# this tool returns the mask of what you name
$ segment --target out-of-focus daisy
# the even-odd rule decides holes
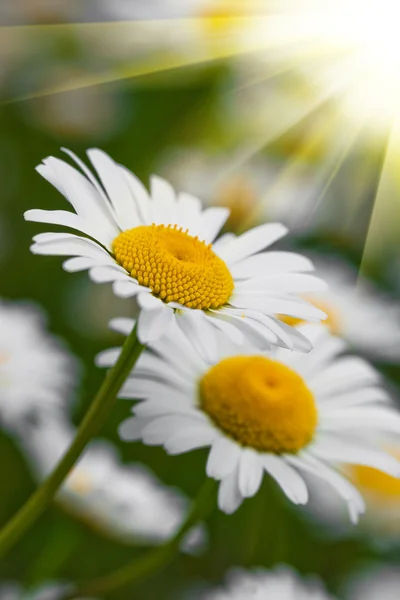
[[[55,583],[51,582],[44,585],[36,586],[33,588],[25,589],[18,583],[4,581],[0,581],[0,600],[61,600],[71,588],[70,584],[60,583]],[[90,600],[82,598],[79,600]]]
[[[367,517],[364,524],[366,528],[377,535],[394,540],[400,541],[400,480],[390,475],[383,473],[376,469],[366,466],[355,466],[346,466],[345,471],[349,478],[359,487],[366,501],[367,507]],[[392,446],[386,445],[385,450],[398,459],[400,459],[400,445]]]
[[[362,572],[353,577],[347,586],[347,590],[344,596],[347,600],[398,600],[400,587],[400,573],[397,565],[377,565],[372,568],[370,567],[368,571]]]
[[[124,541],[145,544],[157,544],[169,539],[179,527],[184,518],[188,504],[186,497],[177,490],[165,486],[147,469],[140,465],[122,465],[113,446],[105,442],[94,442],[83,455],[64,483],[58,495],[58,500],[68,511],[82,519],[95,529]],[[44,478],[54,467],[68,448],[74,437],[74,430],[61,419],[43,419],[21,440],[39,480]],[[185,550],[197,550],[204,540],[204,531],[198,528],[191,531],[185,541]]]
[[[330,327],[331,331],[346,339],[349,344],[353,349],[366,354],[375,359],[396,362],[400,359],[400,310],[399,303],[380,292],[368,281],[358,275],[357,271],[348,264],[338,259],[311,256],[318,275],[324,278],[328,285],[327,291],[306,297],[323,310],[329,316],[323,324]],[[283,318],[292,325],[298,321],[288,318]]]
[[[315,194],[309,177],[286,173],[279,163],[267,158],[260,157],[244,163],[239,157],[233,155],[229,156],[184,149],[167,158],[162,168],[171,180],[174,186],[180,189],[191,189],[194,194],[203,197],[208,205],[229,207],[230,215],[226,225],[228,230],[239,231],[252,226],[261,220],[278,221],[289,227],[292,232],[298,232],[311,226],[312,211]]]
[[[76,366],[74,359],[69,355],[60,342],[46,331],[44,315],[33,305],[0,300],[0,420],[5,426],[13,428],[23,426],[25,419],[43,413],[49,414],[60,410],[65,406],[75,382]]]
[[[313,578],[302,579],[299,575],[287,567],[283,565],[270,572],[264,569],[255,569],[251,571],[245,571],[241,569],[234,569],[228,573],[226,583],[224,587],[199,596],[203,600],[321,600],[333,600],[333,597],[326,592],[322,584],[317,580]]]
[[[394,476],[400,476],[400,463],[370,441],[371,434],[391,432],[400,435],[400,415],[386,404],[387,394],[381,389],[378,373],[362,359],[340,355],[346,345],[341,339],[331,336],[326,327],[308,324],[299,327],[315,348],[310,354],[293,353],[283,349],[263,353],[250,343],[239,347],[225,337],[221,337],[217,359],[213,362],[196,349],[178,328],[151,346],[140,358],[134,371],[123,387],[121,397],[143,400],[132,409],[136,415],[123,423],[119,432],[124,440],[140,440],[149,445],[162,445],[171,454],[178,454],[202,447],[210,447],[206,474],[220,481],[218,505],[226,513],[233,513],[246,497],[254,496],[258,490],[265,472],[276,480],[290,500],[299,505],[308,501],[308,489],[301,472],[313,475],[332,487],[347,504],[352,522],[356,522],[364,507],[363,499],[357,489],[333,467],[338,461],[372,466]],[[112,366],[117,359],[120,349],[110,349],[98,357],[99,365]],[[127,335],[133,325],[126,320],[117,320],[112,326]]]
[[[138,322],[138,334],[142,344],[157,339],[175,320],[183,330],[211,353],[214,349],[210,334],[217,327],[239,341],[243,332],[263,343],[279,344],[292,349],[310,350],[310,346],[301,334],[274,318],[277,313],[308,320],[324,318],[325,314],[297,295],[325,289],[325,283],[304,271],[312,269],[311,263],[300,255],[284,252],[265,252],[271,245],[288,232],[282,224],[273,223],[261,225],[237,237],[233,235],[223,236],[214,242],[230,211],[222,206],[203,209],[199,200],[187,193],[176,194],[168,182],[158,177],[151,177],[151,194],[133,174],[99,150],[89,150],[88,155],[101,180],[101,185],[86,166],[73,154],[69,153],[80,166],[86,177],[65,162],[52,157],[46,159],[36,170],[64,194],[77,212],[32,210],[24,214],[27,220],[60,225],[79,230],[87,237],[66,233],[43,233],[35,236],[32,251],[38,254],[73,256],[63,264],[67,271],[89,270],[92,279],[97,282],[112,282],[115,294],[126,297],[136,296],[141,309]]]

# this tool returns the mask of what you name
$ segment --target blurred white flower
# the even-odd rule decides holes
[[[44,316],[38,308],[29,304],[0,300],[0,421],[7,427],[14,429],[24,427],[25,419],[34,418],[38,415],[54,413],[65,408],[70,398],[76,379],[76,362],[63,346],[61,342],[46,331]]]
[[[368,571],[362,572],[352,578],[347,587],[344,597],[348,600],[398,600],[400,596],[400,572],[397,565],[380,565],[373,568],[369,568]]]
[[[53,60],[38,66],[35,71],[34,81],[32,85],[38,87],[45,92],[32,99],[23,110],[23,114],[26,119],[34,122],[37,127],[63,139],[107,139],[119,129],[125,127],[130,115],[130,104],[124,104],[122,94],[116,86],[106,86],[94,85],[90,80],[91,72],[99,68],[95,62],[86,65],[86,71],[71,64],[57,60]],[[27,65],[27,72],[23,77],[25,84],[29,86],[31,78],[31,65]]]
[[[161,166],[161,172],[167,176],[176,188],[190,190],[194,194],[203,198],[208,205],[228,207],[231,212],[226,226],[232,231],[242,231],[261,221],[279,221],[288,227],[292,233],[300,233],[313,227],[313,208],[315,200],[315,190],[312,185],[311,176],[287,172],[279,161],[260,156],[243,162],[239,155],[227,155],[190,149],[180,149],[166,158]]]
[[[95,529],[128,543],[157,544],[169,539],[179,527],[184,519],[188,503],[186,497],[179,491],[163,485],[148,469],[141,465],[123,465],[119,459],[116,451],[110,443],[95,441],[88,448],[65,481],[58,495],[58,501],[69,511],[86,522]],[[60,417],[59,419],[44,419],[37,424],[21,442],[26,451],[39,480],[43,479],[54,467],[71,444],[75,431]],[[203,528],[197,528],[188,533],[183,546],[186,551],[198,551],[206,538]]]
[[[331,328],[332,332],[346,339],[352,349],[367,355],[376,360],[392,362],[398,362],[400,358],[400,307],[399,302],[381,292],[371,283],[358,274],[355,268],[342,260],[331,257],[324,257],[316,255],[310,255],[315,265],[317,274],[327,282],[328,288],[326,292],[308,295],[306,297],[329,316],[323,324]],[[289,319],[284,319],[292,325],[295,321]]]
[[[388,396],[380,386],[379,374],[367,363],[358,357],[340,356],[347,346],[341,339],[330,335],[326,326],[309,324],[299,327],[315,349],[307,355],[277,348],[265,353],[249,342],[238,346],[221,334],[217,357],[213,361],[196,349],[177,327],[144,352],[120,393],[121,398],[142,400],[131,409],[136,414],[121,425],[120,434],[123,439],[133,441],[141,440],[148,445],[162,445],[169,454],[179,454],[203,447],[210,448],[206,471],[208,476],[220,481],[218,503],[220,509],[229,514],[234,512],[246,498],[258,493],[264,474],[272,477],[294,504],[307,504],[308,490],[302,473],[314,475],[324,487],[329,486],[345,501],[352,521],[356,522],[365,508],[361,493],[335,468],[338,462],[372,466],[396,477],[400,477],[400,463],[371,441],[371,436],[379,434],[400,434],[400,414],[387,404]],[[118,348],[103,352],[97,359],[100,366],[112,366],[121,352]],[[112,322],[112,327],[127,335],[134,324],[125,319]]]
[[[276,312],[313,321],[325,318],[325,313],[297,296],[301,293],[318,291],[327,288],[323,281],[305,272],[313,269],[313,265],[298,254],[265,250],[287,234],[287,229],[279,223],[266,223],[237,236],[233,234],[217,237],[229,214],[229,210],[222,207],[203,208],[200,200],[187,193],[177,193],[166,180],[152,176],[150,193],[136,176],[99,149],[90,149],[88,155],[101,183],[79,158],[66,150],[84,174],[63,161],[50,156],[37,167],[38,172],[67,198],[77,212],[34,209],[25,212],[25,220],[56,225],[77,230],[84,235],[48,232],[35,235],[31,251],[36,254],[70,256],[63,266],[70,272],[87,271],[95,283],[112,282],[115,294],[122,297],[136,297],[141,308],[138,320],[138,336],[143,345],[156,339],[175,323],[200,346],[212,353],[214,333],[221,329],[237,340],[246,336],[256,338],[261,345],[278,344],[304,351],[310,350],[310,342],[275,317]]]
[[[60,600],[71,588],[70,584],[49,582],[44,585],[36,586],[33,588],[25,589],[18,583],[4,581],[0,581],[0,600]],[[79,600],[91,600],[87,598],[80,598]]]
[[[119,20],[156,19],[175,19],[188,17],[196,14],[196,9],[203,6],[207,0],[153,0],[149,3],[142,0],[115,0],[111,2],[108,0],[88,0],[86,4],[87,15],[93,18],[95,16],[102,20]]]
[[[366,504],[366,514],[357,533],[369,536],[376,542],[387,545],[397,545],[400,541],[400,479],[370,467],[361,465],[342,465],[341,470],[346,477],[361,491]],[[325,488],[318,486],[315,481],[310,481],[311,499],[306,512],[312,519],[317,521],[319,527],[323,526],[334,537],[341,537],[349,534],[349,526],[342,503]],[[390,444],[386,435],[386,439],[380,442],[381,447],[395,458],[400,459],[400,446],[398,441]]]
[[[313,578],[303,578],[286,566],[281,566],[271,571],[259,568],[248,571],[240,569],[234,569],[229,572],[224,587],[199,596],[200,600],[333,600],[333,597],[326,592],[321,582]]]

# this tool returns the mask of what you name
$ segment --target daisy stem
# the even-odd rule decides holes
[[[91,596],[104,596],[115,590],[133,583],[141,582],[168,565],[174,558],[179,551],[182,540],[192,527],[209,516],[215,506],[216,492],[218,482],[212,479],[207,478],[200,490],[189,511],[187,517],[175,535],[167,542],[161,546],[149,552],[144,556],[131,562],[110,574],[88,582],[66,596],[63,600],[71,600]]]
[[[99,390],[89,408],[79,428],[72,444],[55,469],[32,495],[25,504],[5,526],[0,533],[0,557],[4,555],[23,535],[30,526],[38,519],[52,499],[89,442],[98,432],[105,423],[111,409],[114,405],[119,391],[138,359],[144,347],[137,339],[136,325],[131,333],[126,339],[119,358],[111,370],[107,374]]]

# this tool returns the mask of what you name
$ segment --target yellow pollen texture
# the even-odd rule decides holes
[[[285,365],[262,356],[235,356],[223,360],[210,368],[199,383],[201,406],[218,427],[243,446],[253,448],[259,451],[277,453],[296,453],[312,440],[317,424],[318,415],[313,395],[301,377]]]
[[[155,296],[166,302],[176,302],[192,309],[216,309],[227,303],[233,291],[234,283],[226,264],[212,251],[211,246],[175,226],[154,225],[148,226],[140,226],[121,233],[113,242],[113,250],[116,261],[128,271],[131,276],[137,280],[139,284],[150,288]]]
[[[333,335],[340,335],[341,331],[341,321],[340,316],[337,310],[333,305],[326,301],[319,299],[315,300],[312,298],[307,298],[314,306],[320,309],[326,313],[327,317],[322,323],[327,326]],[[278,318],[289,325],[294,326],[298,325],[305,322],[301,319],[294,317],[283,315],[278,315]]]

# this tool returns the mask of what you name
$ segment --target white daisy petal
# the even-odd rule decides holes
[[[148,310],[143,309],[140,313],[138,320],[138,337],[142,344],[147,344],[157,339],[163,334],[167,334],[169,329],[173,323],[173,312],[159,301],[159,308]]]
[[[173,225],[178,224],[178,216],[176,195],[172,185],[164,179],[158,176],[152,175],[150,181],[152,199],[154,208],[153,213],[154,222],[156,225],[161,224]]]
[[[336,396],[324,396],[320,398],[319,413],[325,417],[327,417],[332,413],[355,406],[372,404],[384,402],[385,403],[389,402],[389,397],[387,393],[384,389],[371,387],[372,388],[362,388],[359,390],[352,390],[348,392],[344,391]]]
[[[115,364],[119,357],[121,353],[121,348],[111,348],[101,352],[96,356],[95,361],[96,366],[101,367],[111,367]]]
[[[155,398],[147,402],[143,402],[135,405],[134,410],[136,415],[142,418],[160,416],[167,416],[171,414],[192,415],[193,417],[194,407],[187,402],[186,401],[184,394],[176,390],[170,390],[166,393],[165,389],[161,391],[162,395],[158,391],[158,396],[154,393],[150,395],[147,395],[147,398]],[[140,398],[136,393],[135,398]]]
[[[126,273],[124,269],[118,265],[114,264],[115,265],[103,266],[97,266],[90,269],[89,272],[90,277],[94,282],[98,283],[102,283],[118,281],[126,281]]]
[[[218,433],[212,431],[209,427],[201,425],[194,425],[191,427],[186,427],[184,431],[180,432],[179,434],[175,434],[165,442],[164,446],[166,451],[170,454],[179,454],[206,446],[210,445],[218,435]]]
[[[219,437],[212,445],[208,458],[206,472],[208,476],[220,480],[224,479],[226,477],[237,467],[241,452],[241,447],[233,441],[225,437]]]
[[[47,255],[57,255],[64,256],[68,255],[73,256],[80,256],[101,261],[106,261],[111,264],[115,264],[112,258],[101,246],[90,240],[73,234],[48,233],[38,235],[33,238],[35,243],[31,248],[32,253]]]
[[[199,225],[199,239],[209,243],[213,242],[216,237],[228,218],[230,213],[229,209],[221,207],[213,207],[205,210]]]
[[[176,322],[185,335],[194,341],[194,346],[201,356],[208,362],[212,362],[217,355],[217,342],[212,328],[208,325],[208,321],[200,311],[192,312],[185,312],[177,317]]]
[[[153,222],[152,209],[149,195],[145,187],[142,183],[133,173],[123,166],[119,165],[119,167],[125,178],[132,196],[136,204],[140,220],[146,225],[151,225]]]
[[[231,514],[235,512],[240,505],[243,499],[242,495],[240,494],[238,482],[238,469],[236,468],[227,476],[220,483],[218,494],[218,505],[219,509],[227,514]]]
[[[90,221],[81,217],[74,213],[61,210],[47,210],[33,209],[25,212],[24,217],[26,221],[60,225],[77,230],[91,237],[97,238],[102,244],[108,247],[111,242],[118,234],[118,230],[116,227],[114,231],[99,231],[99,223],[92,220]]]
[[[193,417],[181,415],[171,415],[159,417],[151,421],[144,429],[142,433],[144,443],[148,445],[156,445],[163,444],[174,435],[177,431],[181,431],[187,428],[190,429],[197,424],[201,425],[203,422],[202,415],[200,414],[194,419]]]
[[[198,230],[201,213],[201,202],[198,198],[186,193],[180,193],[178,197],[177,206],[179,217],[179,225],[184,229],[188,229],[188,232],[192,235],[198,235]]]
[[[305,303],[295,299],[285,299],[270,297],[264,295],[260,293],[256,293],[250,294],[238,292],[234,292],[230,300],[230,304],[237,308],[246,308],[255,310],[259,310],[265,313],[273,315],[276,314],[281,314],[295,317],[299,319],[310,320],[320,320],[326,318],[326,314],[321,310],[308,303]]]
[[[275,273],[284,273],[312,271],[314,268],[310,260],[303,256],[295,253],[279,251],[271,251],[257,254],[244,259],[238,262],[231,267],[231,272],[233,277],[238,280],[245,279],[252,277],[261,277]]]
[[[307,487],[303,479],[295,470],[290,467],[285,460],[272,454],[267,454],[262,456],[262,464],[265,470],[278,484],[287,497],[295,504],[306,504],[308,500],[308,492]]]
[[[63,262],[63,269],[71,273],[87,270],[99,264],[94,259],[83,257],[74,257],[70,258]]]
[[[323,460],[334,462],[358,464],[372,467],[394,477],[400,477],[400,462],[388,454],[380,450],[376,450],[365,444],[353,443],[340,437],[336,439],[333,438],[329,439],[325,439],[315,442],[309,449],[309,453],[314,456]]]
[[[118,431],[120,436],[122,440],[129,441],[137,441],[141,439],[144,428],[149,424],[148,420],[137,417],[131,417],[123,422],[120,426]]]
[[[234,264],[247,257],[252,255],[269,246],[287,234],[287,228],[280,224],[276,223],[268,223],[254,228],[246,232],[234,239],[232,239],[219,250],[219,256],[225,260],[228,265]]]
[[[127,317],[116,318],[112,319],[109,323],[109,328],[114,331],[121,334],[125,335],[129,335],[133,328],[135,324],[135,320]]]
[[[344,357],[322,371],[313,378],[312,383],[312,388],[315,394],[319,394],[327,389],[330,394],[337,394],[340,390],[358,386],[362,383],[370,383],[379,381],[380,378],[378,372],[360,358],[354,357]]]
[[[141,224],[139,216],[128,185],[124,177],[121,177],[120,168],[107,154],[98,149],[91,149],[87,151],[88,156],[96,170],[99,177],[109,197],[115,213],[117,222],[122,230],[132,228]]]
[[[350,516],[352,522],[357,523],[359,516],[365,511],[365,504],[361,495],[353,485],[341,475],[320,461],[313,457],[304,453],[303,457],[288,457],[287,459],[298,468],[309,472],[318,477],[327,481],[347,503]]]
[[[122,298],[126,298],[145,293],[145,294],[150,293],[149,289],[139,285],[133,280],[126,277],[126,280],[118,280],[114,281],[113,286],[114,293],[118,296]]]
[[[156,310],[160,309],[161,304],[159,299],[154,296],[150,293],[146,293],[148,294],[140,294],[138,297],[138,302],[141,308],[145,309],[146,310]]]
[[[255,278],[248,279],[238,282],[235,287],[237,293],[242,294],[267,291],[272,293],[277,292],[284,293],[297,293],[302,294],[308,292],[313,292],[326,290],[326,285],[324,281],[312,275],[297,273],[284,273],[282,274],[273,274]]]
[[[260,487],[263,475],[263,460],[258,453],[251,449],[246,448],[241,452],[239,467],[239,486],[240,492],[243,497],[251,497],[255,495]]]

